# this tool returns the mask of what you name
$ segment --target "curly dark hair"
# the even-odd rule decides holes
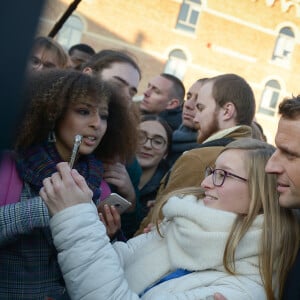
[[[300,116],[300,95],[296,96],[294,96],[290,98],[285,98],[279,105],[279,114],[283,117],[288,119],[292,119],[297,118]]]
[[[106,160],[111,160],[113,156],[123,163],[128,162],[132,162],[136,153],[138,141],[138,125],[140,120],[140,116],[139,112],[134,105],[128,105],[128,97],[124,93],[122,88],[120,88],[119,84],[108,81],[105,86],[108,86],[111,93],[109,107],[109,114],[107,130],[99,146],[100,147],[101,159]],[[111,152],[119,152],[112,156]]]
[[[99,146],[95,149],[94,154],[100,159],[114,159],[117,157],[124,161],[128,161],[134,156],[137,143],[137,134],[134,133],[137,129],[137,120],[128,107],[126,97],[121,90],[116,90],[113,85],[101,81],[97,78],[78,71],[69,69],[65,70],[58,69],[54,69],[31,74],[26,83],[25,96],[30,103],[23,121],[19,129],[16,144],[16,149],[24,149],[36,144],[42,143],[47,140],[49,132],[55,129],[60,120],[64,117],[68,107],[88,98],[97,103],[107,103],[109,114],[107,122],[107,130]]]

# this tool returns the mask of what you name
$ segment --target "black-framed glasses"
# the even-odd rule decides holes
[[[214,169],[210,167],[207,167],[205,171],[205,177],[212,175],[212,178],[214,186],[221,187],[224,183],[226,178],[229,176],[239,179],[245,182],[249,181],[245,178],[239,176],[230,172],[226,171],[222,169]]]
[[[141,146],[142,145],[146,144],[149,139],[150,141],[150,143],[153,148],[157,150],[159,150],[163,148],[167,143],[167,142],[163,137],[158,135],[154,135],[153,137],[149,137],[145,131],[139,131],[138,138],[138,142]]]

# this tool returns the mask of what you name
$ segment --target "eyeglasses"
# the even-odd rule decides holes
[[[224,183],[226,178],[229,176],[237,178],[245,182],[249,181],[248,180],[244,178],[230,172],[226,171],[222,169],[214,169],[210,167],[207,167],[205,171],[205,177],[212,175],[212,178],[214,186],[221,187]]]
[[[44,68],[48,69],[56,67],[52,62],[44,61],[46,62],[41,61],[38,57],[34,56],[33,55],[30,59],[30,62],[33,68],[37,68],[41,66],[41,64]]]
[[[154,149],[159,150],[163,148],[167,143],[165,139],[161,136],[157,135],[153,136],[152,138],[148,137],[145,131],[140,131],[138,135],[138,142],[141,146],[142,145],[146,144],[149,139],[151,144],[151,145]]]

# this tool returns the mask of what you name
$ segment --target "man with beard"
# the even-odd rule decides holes
[[[155,206],[159,204],[164,195],[177,189],[195,186],[199,186],[205,176],[205,168],[214,164],[216,158],[222,150],[227,144],[235,139],[245,137],[251,137],[252,132],[250,127],[255,113],[255,101],[253,91],[247,82],[241,77],[235,74],[223,74],[206,80],[199,90],[196,105],[197,110],[194,121],[197,124],[198,132],[197,142],[200,144],[198,148],[185,152],[178,158],[170,171],[162,180],[156,199]],[[142,222],[140,227],[136,234],[142,233],[144,229],[152,222],[152,209]]]

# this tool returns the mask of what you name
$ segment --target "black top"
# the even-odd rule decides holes
[[[149,209],[147,206],[147,202],[150,200],[155,200],[157,192],[160,186],[160,182],[161,180],[168,171],[169,169],[168,164],[163,160],[159,165],[156,171],[152,177],[144,186],[140,191],[139,212],[139,220],[142,221],[149,211]]]
[[[181,125],[182,121],[182,110],[181,106],[174,109],[171,109],[165,110],[160,113],[159,112],[159,116],[167,122],[173,131],[175,130]]]
[[[300,251],[299,249],[297,257],[294,264],[292,268],[288,274],[287,279],[285,283],[284,288],[282,300],[299,300],[300,298]]]

